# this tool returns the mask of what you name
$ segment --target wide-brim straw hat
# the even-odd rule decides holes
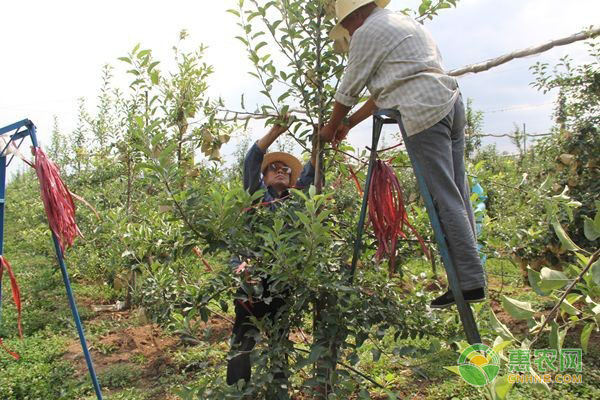
[[[294,187],[300,175],[303,168],[301,162],[294,156],[288,153],[282,152],[272,152],[266,154],[261,165],[261,172],[265,173],[266,168],[271,164],[275,162],[279,162],[283,163],[287,166],[292,170],[290,177],[290,187]]]
[[[348,52],[350,40],[350,35],[347,29],[346,29],[340,24],[346,17],[359,8],[370,3],[374,3],[381,8],[385,8],[390,2],[390,0],[337,0],[335,4],[337,24],[335,26],[330,32],[329,37],[335,41],[334,47],[337,52]]]

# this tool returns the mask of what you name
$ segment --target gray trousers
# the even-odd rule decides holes
[[[470,199],[470,190],[465,170],[464,155],[465,140],[464,133],[466,122],[464,105],[461,96],[457,100],[453,108],[446,117],[433,126],[407,138],[413,154],[421,166],[427,186],[430,192],[444,232],[449,249],[450,256],[454,264],[462,290],[467,290],[485,287],[485,277],[480,258],[477,250],[474,217]]]

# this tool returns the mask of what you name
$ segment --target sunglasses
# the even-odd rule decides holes
[[[286,174],[291,175],[292,171],[293,170],[289,167],[288,166],[274,163],[268,165],[268,170],[276,172],[278,171],[282,171]]]

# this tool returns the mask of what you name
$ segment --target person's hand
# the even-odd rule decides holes
[[[235,274],[239,275],[240,274],[247,271],[247,268],[250,266],[245,261],[238,265],[238,266],[235,271]]]
[[[281,121],[277,124],[274,125],[272,129],[279,135],[283,134],[288,128],[291,123],[293,119],[292,115],[290,113],[286,113],[285,115],[281,117]]]
[[[338,127],[334,127],[330,124],[327,124],[321,128],[320,133],[320,137],[323,141],[328,142],[332,142],[336,136],[337,128]]]
[[[346,138],[351,128],[348,125],[342,124],[337,128],[332,144],[334,146],[336,146],[342,141]]]

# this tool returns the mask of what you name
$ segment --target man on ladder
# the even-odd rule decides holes
[[[463,298],[468,304],[485,300],[485,277],[476,246],[474,221],[464,163],[464,130],[466,121],[463,102],[456,79],[445,74],[440,53],[434,41],[421,25],[409,17],[385,9],[390,0],[336,0],[337,23],[330,35],[339,50],[349,51],[348,65],[335,97],[335,105],[329,121],[321,130],[321,137],[326,141],[341,140],[355,126],[381,109],[391,109],[398,114],[398,123],[403,129],[413,164],[418,163],[439,218],[449,251],[449,256],[455,268]],[[449,290],[431,303],[431,308],[447,308],[455,303],[453,292]],[[356,103],[366,85],[372,97],[348,119],[347,114]]]

